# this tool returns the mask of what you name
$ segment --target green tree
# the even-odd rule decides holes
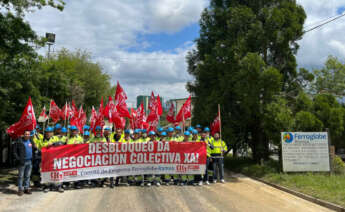
[[[42,59],[41,64],[42,73],[44,73],[42,77],[41,90],[43,91],[47,101],[51,98],[55,100],[59,105],[63,105],[66,101],[70,101],[73,99],[77,105],[83,104],[85,108],[91,108],[91,105],[98,106],[102,96],[106,99],[109,94],[114,95],[114,87],[111,86],[110,80],[110,76],[102,72],[102,68],[99,64],[92,62],[90,53],[79,50],[75,52],[71,52],[65,49],[62,50],[53,55],[49,58]]]
[[[318,69],[313,71],[313,72],[315,76],[315,81],[312,85],[313,88],[315,93],[326,93],[331,94],[337,97],[341,97],[341,98],[345,97],[345,64],[341,63],[336,57],[330,56],[329,55],[328,59],[325,64],[325,67],[319,70]]]
[[[44,39],[36,35],[29,24],[24,19],[25,13],[50,5],[62,11],[64,3],[62,1],[46,0],[0,0],[0,103],[0,132],[11,124],[18,120],[29,96],[34,97],[33,101],[35,105],[41,105],[41,99],[40,90],[38,87],[40,80],[40,73],[37,68],[38,64],[37,57],[34,46],[40,47],[44,45]]]
[[[303,24],[306,17],[304,10],[295,1],[283,0],[268,1],[264,0],[252,1],[230,0],[211,0],[210,6],[203,11],[200,22],[200,36],[196,41],[197,49],[187,54],[188,71],[196,80],[187,84],[187,88],[194,97],[194,122],[208,124],[216,112],[218,103],[222,105],[221,112],[225,139],[231,142],[236,153],[236,143],[248,142],[248,136],[252,135],[252,147],[255,160],[268,157],[268,135],[263,131],[264,121],[264,108],[274,100],[274,96],[279,95],[280,91],[288,92],[296,87],[294,83],[297,76],[295,55],[298,49],[296,41],[300,39],[303,34]]]

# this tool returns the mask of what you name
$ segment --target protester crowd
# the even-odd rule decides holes
[[[163,128],[158,128],[154,131],[148,131],[144,129],[125,129],[102,126],[97,126],[93,129],[84,124],[82,132],[75,125],[64,127],[58,123],[53,126],[49,126],[44,129],[37,125],[36,129],[32,131],[25,131],[15,144],[15,157],[19,163],[18,192],[20,196],[24,193],[31,194],[30,185],[31,180],[34,186],[46,192],[54,190],[62,192],[66,189],[74,188],[79,189],[83,187],[104,187],[108,185],[112,188],[119,185],[128,185],[149,186],[154,185],[158,186],[163,185],[197,185],[201,186],[217,182],[218,176],[220,182],[224,183],[224,171],[223,156],[228,152],[228,148],[225,142],[221,140],[219,132],[215,132],[211,137],[209,127],[202,128],[199,124],[194,128],[191,126],[183,130],[180,126]],[[59,183],[50,183],[40,184],[41,149],[45,147],[50,147],[75,144],[106,142],[118,142],[122,143],[127,142],[156,142],[154,141],[169,142],[205,142],[207,146],[207,158],[206,171],[204,175],[153,175],[131,176],[109,178]],[[213,172],[212,176],[209,176],[209,172]]]

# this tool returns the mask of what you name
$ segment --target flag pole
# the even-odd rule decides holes
[[[66,123],[67,109],[67,100],[65,104],[64,118],[64,127],[66,127]]]
[[[47,126],[49,126],[49,122],[51,110],[51,106],[52,100],[50,102],[49,113],[48,118],[48,122]]]
[[[185,126],[184,113],[184,109],[182,105],[182,111],[183,125],[183,135],[185,130]]]
[[[218,111],[219,125],[220,140],[222,141],[222,130],[221,127],[222,129],[221,120],[220,105],[221,104],[218,104]],[[223,158],[223,145],[221,141],[221,155]]]

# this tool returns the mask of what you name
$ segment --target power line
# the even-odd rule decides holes
[[[305,31],[304,30],[304,34],[314,30],[323,26],[334,21],[343,17],[344,15],[345,17],[345,12],[343,13],[340,15],[336,16],[330,20],[327,19],[325,19],[329,21],[327,21],[316,26],[312,28]]]

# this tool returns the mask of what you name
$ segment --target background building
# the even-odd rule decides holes
[[[137,96],[137,108],[139,107],[141,103],[143,103],[145,112],[146,112],[147,115],[149,111],[148,108],[149,101],[151,97],[152,96],[148,96],[140,95],[141,96]],[[162,106],[163,110],[166,111],[166,104],[164,104],[164,98],[162,97],[160,97],[160,99]]]

